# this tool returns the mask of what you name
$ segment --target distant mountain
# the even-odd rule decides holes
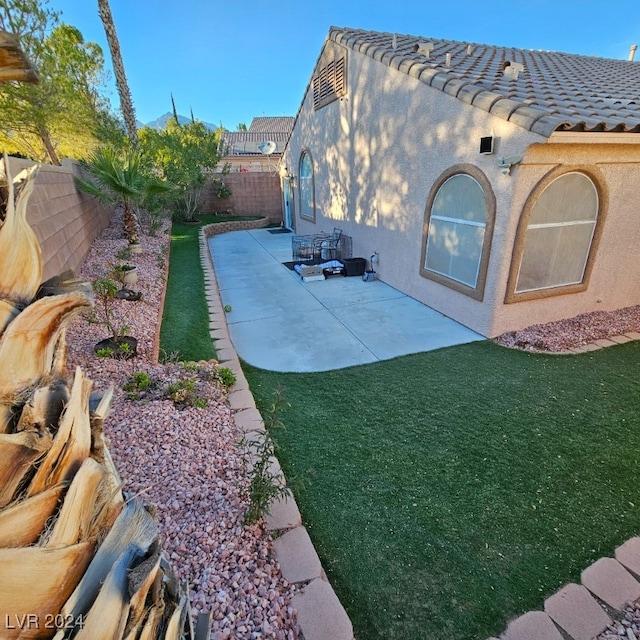
[[[137,126],[140,128],[144,126],[155,129],[164,129],[168,120],[174,118],[173,113],[168,112],[150,122],[144,123],[137,121]],[[178,114],[178,123],[183,124],[191,122],[191,118],[186,117]],[[214,130],[218,128],[217,125],[205,122],[204,123],[207,129]]]

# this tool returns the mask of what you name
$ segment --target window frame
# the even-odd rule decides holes
[[[315,187],[315,171],[313,157],[309,149],[305,147],[300,154],[298,164],[298,192],[299,214],[300,219],[306,221],[316,223],[316,210]],[[311,170],[311,177],[310,181],[311,197],[310,207],[311,211],[311,215],[306,215],[303,213],[305,204],[305,199],[303,198],[302,185],[302,164],[305,156],[309,158]]]
[[[449,168],[440,175],[431,187],[425,208],[419,273],[422,277],[436,282],[456,291],[479,301],[483,301],[495,222],[496,204],[496,199],[490,182],[486,176],[477,166],[469,164],[458,164]],[[440,190],[447,181],[457,175],[465,175],[475,180],[483,190],[485,206],[485,214],[484,237],[478,265],[478,272],[475,288],[445,275],[426,268],[427,246],[429,235],[429,230],[434,202]]]
[[[515,236],[505,299],[505,304],[584,292],[588,288],[608,209],[608,191],[605,186],[606,182],[603,175],[597,167],[582,165],[563,165],[554,168],[542,177],[531,191],[523,207]],[[525,251],[528,228],[535,204],[546,189],[554,182],[561,177],[573,173],[579,173],[589,179],[596,191],[598,208],[596,214],[595,224],[584,268],[582,282],[554,286],[518,292],[516,291],[522,259]]]

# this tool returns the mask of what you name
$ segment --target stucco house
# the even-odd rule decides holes
[[[616,60],[553,52],[526,50],[333,27],[328,34],[300,107],[281,162],[283,189],[297,235],[331,231],[335,226],[352,237],[354,257],[379,253],[378,278],[487,337],[592,311],[609,310],[640,304],[640,64],[632,60]]]

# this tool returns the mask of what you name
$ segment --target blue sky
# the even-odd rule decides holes
[[[627,59],[630,44],[640,44],[640,2],[636,0],[513,0],[392,1],[368,0],[269,1],[265,0],[110,0],[138,119],[147,123],[171,109],[170,94],[174,95],[179,113],[189,116],[191,108],[196,118],[233,129],[242,121],[248,125],[254,116],[296,115],[318,55],[331,25],[482,43]],[[79,28],[86,39],[100,43],[110,68],[110,59],[96,0],[49,0],[49,7],[62,12],[62,20]],[[109,94],[115,106],[119,105],[115,89]]]

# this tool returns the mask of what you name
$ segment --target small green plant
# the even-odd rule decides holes
[[[194,373],[199,371],[200,369],[199,364],[194,361],[185,361],[181,363],[183,368],[185,372]]]
[[[226,304],[224,307],[224,311],[227,313],[230,313],[232,310],[232,306],[230,304]]]
[[[112,338],[116,340],[128,334],[129,328],[126,324],[122,323],[116,314],[114,306],[119,288],[115,282],[106,276],[93,281],[93,288],[96,298],[96,307],[90,321],[98,324],[102,324],[110,333]]]
[[[228,388],[232,386],[237,381],[236,377],[234,373],[230,368],[226,367],[218,367],[216,370],[218,378],[224,387]]]
[[[131,258],[131,251],[129,247],[128,246],[120,249],[116,252],[116,258],[120,261],[126,262],[127,260]]]
[[[181,356],[180,352],[176,350],[168,352],[164,349],[160,349],[158,361],[162,364],[170,364],[179,362],[181,360]]]
[[[96,355],[100,358],[112,358],[114,354],[114,350],[111,348],[101,348],[96,350]]]
[[[139,371],[132,374],[132,375],[123,386],[123,388],[129,399],[134,400],[142,399],[146,392],[156,387],[156,382],[151,378],[147,372],[143,371]]]
[[[272,462],[278,450],[277,442],[273,436],[286,428],[280,418],[280,414],[284,406],[288,406],[283,394],[283,388],[279,387],[275,390],[273,401],[265,413],[264,418],[265,431],[251,440],[243,440],[240,444],[248,449],[247,456],[252,456],[249,466],[249,485],[248,492],[249,506],[245,512],[244,518],[247,524],[255,524],[262,517],[268,514],[271,503],[280,498],[289,497],[291,493],[290,489],[283,483],[281,474],[275,472],[272,467]]]
[[[229,198],[232,194],[231,189],[222,181],[218,179],[213,179],[213,187],[215,192],[218,199],[224,199]]]
[[[204,408],[207,406],[207,399],[199,395],[197,390],[195,378],[186,378],[167,385],[165,392],[167,397],[173,402],[176,407],[181,408],[191,407]]]

